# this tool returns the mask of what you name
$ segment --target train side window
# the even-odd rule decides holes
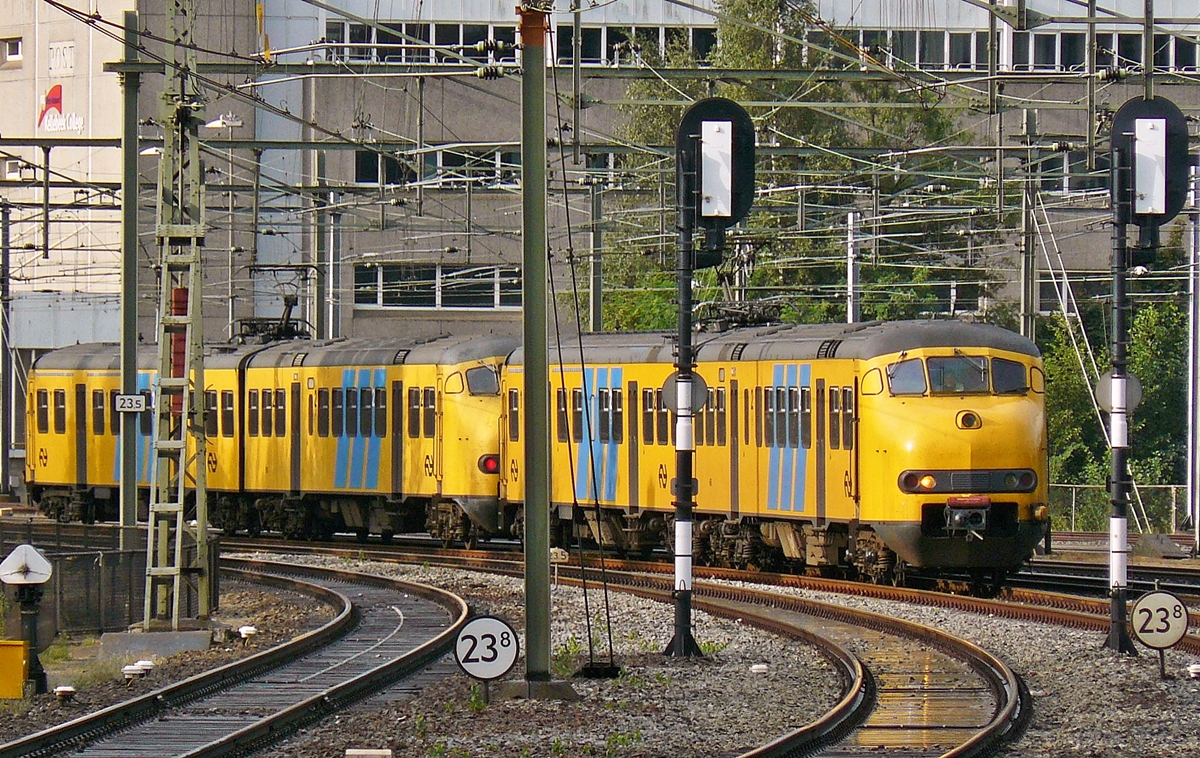
[[[829,418],[828,427],[828,433],[830,449],[839,449],[841,445],[840,435],[841,429],[840,387],[834,386],[828,387],[828,414]]]
[[[36,417],[37,431],[42,434],[48,434],[49,430],[49,395],[48,390],[40,389],[36,393]]]
[[[787,390],[787,435],[786,446],[794,448],[799,446],[800,428],[800,417],[799,388],[790,386]],[[777,408],[782,412],[784,407],[782,395],[777,400]],[[781,447],[785,446],[781,440]],[[782,389],[776,391],[782,393]]]
[[[656,416],[656,429],[658,444],[663,445],[669,444],[668,438],[669,428],[668,430],[670,416],[664,402],[663,394],[661,388],[655,390]]]
[[[287,394],[286,390],[282,389],[275,389],[275,436],[280,437],[285,436],[287,424],[286,422]]]
[[[94,435],[101,436],[105,434],[105,394],[103,390],[93,390],[92,394],[93,414],[93,427],[92,431]]]
[[[510,389],[508,393],[508,431],[510,441],[519,441],[520,419],[519,413],[520,409],[519,394],[518,390],[514,389]],[[560,438],[561,436],[561,425],[560,427]]]
[[[115,436],[119,436],[121,432],[121,414],[117,409],[117,396],[121,392],[118,390],[112,390],[109,394],[110,433]]]
[[[313,393],[309,392],[307,396],[308,398],[308,415],[307,413],[308,422],[307,426],[308,436],[313,436],[315,432],[316,399]]]
[[[329,388],[323,387],[317,389],[317,433],[319,437],[328,437],[330,433],[330,392]]]
[[[382,439],[387,437],[387,397],[386,388],[380,387],[374,390],[375,399],[374,406],[374,435]]]
[[[762,434],[762,444],[769,448],[775,446],[775,395],[774,388],[768,386],[763,393]]]
[[[568,420],[568,413],[566,395],[566,391],[563,387],[556,390],[556,437],[558,442],[564,443],[569,440]]]
[[[709,389],[708,392],[705,410],[705,434],[706,444],[710,446],[716,444],[716,397],[714,389]]]
[[[344,436],[344,398],[343,389],[339,387],[334,387],[331,391],[330,428],[332,436],[336,437],[340,437]]]
[[[54,392],[54,430],[56,434],[66,434],[66,391],[62,389],[56,389]]]
[[[1030,386],[1034,393],[1041,394],[1045,393],[1045,378],[1043,370],[1035,366],[1030,368]]]
[[[755,446],[762,447],[764,443],[763,435],[764,433],[764,410],[763,391],[762,387],[755,387],[755,408],[754,412],[755,418]]]
[[[572,389],[572,438],[574,442],[581,442],[583,438],[583,394],[581,389]]]
[[[752,415],[750,401],[750,389],[743,389],[742,423],[743,437],[743,444],[748,447],[751,439],[751,423]]]
[[[893,363],[887,368],[889,389],[892,395],[923,395],[926,390],[926,381],[922,359],[914,358]]]
[[[612,419],[611,440],[616,443],[620,444],[624,442],[624,419],[623,390],[614,388],[611,392],[612,410]]]
[[[345,427],[345,433],[347,437],[353,437],[358,436],[359,428],[359,389],[352,386],[344,389],[345,407],[344,411]]]
[[[848,450],[853,449],[854,425],[853,421],[854,405],[854,396],[853,387],[846,386],[842,390],[842,405],[841,403],[843,427],[842,434],[843,449]]]
[[[723,446],[727,444],[727,414],[726,405],[727,401],[725,388],[717,388],[715,393],[716,405],[716,445]]]
[[[800,440],[801,446],[805,449],[810,449],[812,446],[812,412],[811,391],[811,387],[800,387]]]
[[[261,408],[260,429],[262,437],[269,437],[274,435],[274,392],[270,389],[263,389],[261,392]]]
[[[642,442],[646,445],[651,445],[655,444],[655,389],[643,389],[642,394]]]
[[[436,415],[436,398],[435,389],[431,387],[427,387],[423,389],[423,427],[424,437],[431,438],[435,437]]]
[[[247,428],[248,436],[256,438],[259,434],[259,392],[255,389],[248,390],[247,407]]]
[[[373,388],[365,387],[359,390],[360,397],[359,402],[359,429],[361,437],[368,438],[373,436],[374,398],[374,393]]]
[[[608,442],[610,439],[610,427],[612,420],[610,390],[601,388],[598,392],[598,404],[599,408],[598,417],[598,434],[592,436],[598,438],[600,442]]]
[[[881,394],[883,390],[883,385],[882,372],[877,368],[873,368],[864,375],[860,386],[860,390],[864,395],[871,396]]]
[[[408,393],[408,416],[407,433],[409,438],[416,438],[420,436],[421,410],[421,393],[419,388],[409,388]]]
[[[221,436],[230,438],[234,436],[234,394],[232,390],[221,390]]]
[[[216,390],[206,390],[203,397],[204,405],[204,424],[206,436],[211,438],[218,436],[217,395]]]

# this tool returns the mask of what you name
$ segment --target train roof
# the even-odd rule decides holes
[[[696,362],[743,360],[812,360],[820,358],[867,359],[921,348],[956,347],[991,348],[1037,357],[1041,353],[1031,340],[997,326],[946,319],[842,324],[810,324],[743,327],[720,332],[697,332],[692,336]],[[562,344],[563,362],[579,363],[579,345],[581,341],[588,363],[675,363],[676,332],[656,332],[585,334]],[[516,365],[523,364],[523,350],[516,350],[509,362]],[[552,345],[550,363],[558,364],[558,352]]]
[[[115,342],[92,342],[72,345],[56,349],[41,355],[34,362],[33,370],[52,370],[120,371],[120,344]],[[205,368],[226,368],[236,366],[246,355],[261,347],[216,344],[205,347]],[[157,369],[158,354],[156,344],[139,344],[137,348],[137,369],[147,371]]]
[[[430,340],[367,338],[324,341],[301,341],[276,344],[262,348],[249,359],[248,367],[339,366],[368,366],[440,364],[449,365],[488,358],[505,357],[515,349],[519,343],[515,338],[489,335],[481,336],[441,337]]]

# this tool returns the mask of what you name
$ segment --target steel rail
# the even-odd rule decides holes
[[[348,632],[357,623],[357,613],[349,598],[338,592],[313,584],[277,577],[258,576],[231,568],[223,570],[232,577],[307,594],[334,607],[338,614],[325,625],[295,638],[287,643],[174,683],[146,694],[0,746],[0,758],[16,758],[45,755],[86,743],[146,720],[274,668],[290,659],[321,647]]]

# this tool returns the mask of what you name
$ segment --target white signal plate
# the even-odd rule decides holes
[[[16,547],[0,564],[0,581],[6,584],[17,585],[42,584],[49,580],[52,574],[52,565],[42,554],[31,545],[24,544]]]

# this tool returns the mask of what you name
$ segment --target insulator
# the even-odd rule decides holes
[[[493,65],[483,65],[476,69],[475,74],[478,78],[486,80],[494,80],[502,77],[505,72],[503,66]]]
[[[499,55],[511,52],[514,48],[513,44],[503,40],[488,39],[477,41],[473,47],[475,52],[481,54],[491,52]]]

